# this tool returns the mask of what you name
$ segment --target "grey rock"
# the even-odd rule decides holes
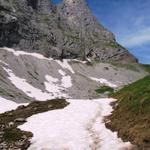
[[[60,58],[76,58],[78,57],[85,58],[86,56],[91,50],[94,51],[96,57],[101,61],[118,61],[124,63],[138,62],[136,61],[138,60],[123,47],[117,43],[113,34],[100,24],[99,24],[95,18],[92,14],[85,0],[63,0],[60,4],[56,6],[49,0],[0,0],[0,47],[6,46],[8,47],[12,47],[18,50],[22,50],[30,52],[37,52],[42,54],[47,57]]]
[[[8,73],[2,67],[8,68],[18,77],[26,80],[27,83],[30,83],[30,85],[44,92],[48,93],[44,83],[47,81],[45,77],[47,74],[54,78],[58,78],[58,84],[61,84],[62,76],[57,70],[63,70],[66,74],[70,76],[72,80],[72,87],[65,89],[61,92],[65,94],[74,99],[83,99],[96,98],[97,95],[95,91],[101,84],[98,82],[91,80],[90,77],[94,77],[99,79],[103,78],[120,87],[124,86],[132,81],[133,82],[144,77],[144,76],[148,74],[146,71],[137,64],[133,64],[133,66],[129,68],[129,64],[125,65],[118,66],[112,65],[108,63],[95,63],[90,65],[86,63],[78,61],[73,60],[67,61],[70,65],[75,73],[73,74],[67,69],[59,65],[57,61],[49,59],[39,59],[36,57],[27,55],[23,55],[17,56],[3,48],[0,48],[0,60],[8,64],[7,66],[0,62],[0,85],[1,96],[9,100],[12,100],[18,103],[28,103],[36,100],[30,97],[20,89],[13,84],[11,82],[8,77]],[[52,96],[54,96],[52,92],[48,92]],[[105,70],[104,68],[109,68],[109,70]]]

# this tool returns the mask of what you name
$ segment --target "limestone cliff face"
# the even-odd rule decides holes
[[[113,34],[102,26],[103,25],[99,24],[89,9],[87,4],[85,0],[63,0],[60,4],[56,6],[49,0],[0,0],[0,47],[4,46],[13,47],[16,49],[20,49],[31,52],[35,51],[43,54],[48,57],[61,58],[59,57],[68,58],[85,57],[91,53],[94,53],[96,57],[102,61],[109,61],[132,62],[136,62],[136,58],[133,56],[124,48],[117,43]]]
[[[79,34],[80,36],[81,32],[85,35],[82,35],[86,37],[83,38],[87,38],[86,36],[94,40],[100,41],[100,40],[106,42],[115,42],[115,38],[113,34],[109,31],[105,29],[102,25],[100,25],[92,14],[88,7],[88,6],[85,0],[63,0],[61,4],[59,5],[58,6],[58,15],[60,19],[60,25],[67,30],[72,30],[72,32],[78,32],[78,36]],[[65,25],[65,26],[62,25],[66,24]]]

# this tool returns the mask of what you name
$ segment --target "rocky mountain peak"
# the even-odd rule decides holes
[[[136,62],[136,58],[129,53],[127,49],[124,48],[116,42],[115,37],[112,33],[100,24],[92,14],[85,0],[64,0],[60,3],[58,5],[54,5],[51,0],[10,0],[6,1],[2,0],[0,2],[0,46],[12,47],[19,50],[20,49],[25,51],[41,53],[47,57],[64,58],[74,58],[81,57],[79,58],[90,56],[89,53],[93,52],[95,57],[101,61],[108,61],[131,62]]]
[[[72,6],[75,6],[80,4],[81,6],[81,4],[86,5],[87,5],[87,4],[86,0],[62,0],[62,2],[61,3]]]
[[[41,12],[43,14],[47,14],[51,12],[51,8],[54,6],[52,6],[52,2],[49,0],[27,0],[28,7],[29,6],[31,6],[33,10],[35,10]]]
[[[91,11],[88,6],[86,1],[84,0],[63,0],[58,6],[58,14],[61,19],[62,23],[64,21],[68,26],[74,30],[76,29],[77,30],[81,32],[82,29],[82,32],[89,32],[92,34],[97,34],[101,33],[101,36],[98,37],[114,42],[115,41],[115,37],[114,36],[110,31],[106,30],[103,26],[99,24],[94,16],[93,16]]]

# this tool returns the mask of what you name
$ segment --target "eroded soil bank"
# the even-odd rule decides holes
[[[114,106],[114,110],[113,114],[109,117],[107,118],[111,120],[112,121],[107,123],[107,127],[111,129],[118,132],[118,136],[122,138],[125,141],[131,141],[132,143],[137,145],[139,150],[150,150],[150,76],[148,76],[131,84],[125,87],[116,93],[112,94],[111,97],[118,99],[118,101]]]

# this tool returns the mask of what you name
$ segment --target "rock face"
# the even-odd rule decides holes
[[[75,58],[79,57],[84,58],[91,53],[91,52],[95,54],[95,57],[102,61],[117,61],[126,63],[137,62],[137,59],[129,53],[127,49],[124,48],[117,43],[113,34],[98,23],[93,15],[89,9],[85,0],[64,0],[56,6],[49,0],[0,0],[0,47],[6,46],[8,47],[12,47],[19,50],[19,49],[30,52],[34,52],[35,51],[41,53],[46,57],[63,58]]]

